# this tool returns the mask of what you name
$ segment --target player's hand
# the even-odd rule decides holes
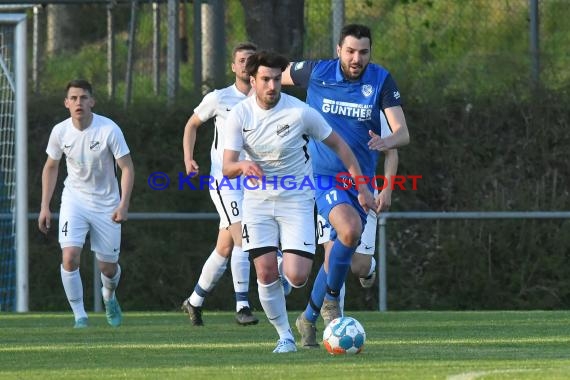
[[[38,220],[38,225],[39,229],[42,233],[47,234],[51,226],[51,213],[49,209],[42,209],[40,212]]]
[[[112,219],[115,223],[119,223],[120,224],[127,221],[128,219],[128,212],[126,208],[127,207],[120,206],[116,209],[115,209],[112,215]]]
[[[376,213],[379,214],[384,211],[386,211],[390,208],[391,204],[391,193],[392,193],[391,189],[387,188],[384,188],[378,195],[375,200],[376,206]]]
[[[185,164],[186,174],[188,175],[191,173],[195,173],[195,175],[198,175],[199,173],[199,166],[195,160],[191,159],[186,160],[185,158]]]
[[[376,206],[373,194],[369,190],[367,185],[361,185],[359,189],[358,198],[359,203],[367,213],[370,209],[371,209],[375,210]]]
[[[369,130],[369,134],[371,138],[368,142],[368,146],[370,150],[385,151],[393,148],[390,146],[388,139],[384,139],[382,138],[371,130]]]
[[[250,181],[254,184],[252,185],[257,185],[264,175],[263,171],[259,165],[252,161],[247,160],[243,160],[240,165],[242,173],[245,177],[258,177],[256,178],[250,178]]]

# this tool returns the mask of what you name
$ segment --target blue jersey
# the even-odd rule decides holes
[[[383,110],[390,107],[401,105],[400,95],[395,83],[387,70],[378,65],[369,63],[361,77],[353,82],[345,79],[342,73],[339,59],[334,60],[307,61],[292,63],[290,73],[295,85],[307,88],[307,103],[321,113],[336,133],[338,133],[351,148],[357,159],[364,175],[372,178],[375,174],[380,152],[370,150],[367,144],[370,139],[369,130],[381,136],[382,122],[387,123]],[[309,152],[312,158],[314,174],[335,176],[339,173],[348,171],[335,152],[323,143],[312,140],[309,143]]]

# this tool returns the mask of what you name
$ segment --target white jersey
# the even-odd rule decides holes
[[[116,207],[120,200],[118,181],[116,175],[116,160],[130,153],[121,129],[112,120],[94,113],[90,127],[80,130],[73,126],[71,117],[58,124],[52,130],[46,151],[49,157],[59,161],[64,153],[66,157],[67,177],[64,182],[62,201],[80,202],[83,206],[96,211],[104,211]]]
[[[266,110],[259,107],[254,95],[237,105],[231,112],[226,123],[227,132],[225,144],[225,149],[241,152],[245,150],[247,157],[258,164],[261,168],[267,181],[259,181],[257,188],[244,187],[244,198],[253,197],[264,199],[283,199],[298,196],[302,198],[314,199],[314,181],[312,173],[312,166],[307,145],[310,137],[321,142],[330,135],[332,129],[318,112],[296,98],[282,93],[279,101],[272,109]],[[300,186],[307,181],[311,181],[311,185]]]
[[[248,96],[238,90],[235,84],[225,88],[213,91],[207,94],[199,105],[193,111],[203,123],[204,122],[214,117],[215,132],[210,154],[211,158],[211,166],[210,175],[221,182],[223,176],[222,171],[224,143],[224,128],[225,122],[230,111],[235,105]]]

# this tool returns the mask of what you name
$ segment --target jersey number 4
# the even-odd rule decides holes
[[[61,232],[65,233],[64,234],[64,236],[67,236],[68,230],[68,222],[66,221],[63,226]]]
[[[246,223],[245,225],[244,223],[242,230],[242,239],[244,239],[248,244],[249,242],[249,236]]]

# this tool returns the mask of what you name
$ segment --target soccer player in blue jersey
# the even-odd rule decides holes
[[[369,178],[373,178],[380,152],[409,144],[409,134],[401,104],[400,93],[393,78],[385,68],[370,62],[372,40],[369,27],[352,23],[342,29],[337,48],[338,59],[294,62],[283,72],[282,85],[295,85],[307,88],[307,103],[319,111],[336,132],[346,141],[355,154],[363,171]],[[301,343],[305,348],[317,347],[315,322],[321,312],[326,324],[341,314],[338,300],[339,294],[349,269],[354,251],[358,245],[367,215],[359,204],[350,179],[343,180],[346,190],[332,189],[316,190],[316,203],[318,211],[332,227],[330,238],[333,242],[330,252],[325,252],[325,264],[320,270],[314,283],[310,299],[305,311],[297,319],[296,325],[301,335]],[[327,147],[311,139],[308,149],[313,160],[313,169],[315,177],[327,177],[338,178],[339,173],[346,173],[344,166]],[[385,117],[393,133],[385,138],[381,137],[381,117]]]

